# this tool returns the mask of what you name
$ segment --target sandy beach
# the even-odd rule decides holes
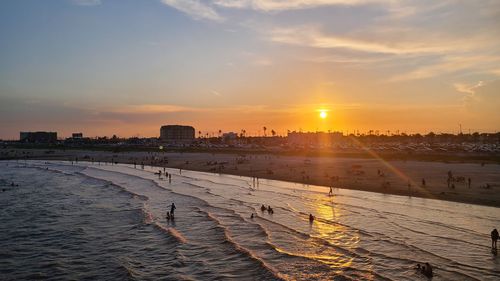
[[[436,199],[500,207],[500,168],[499,164],[429,162],[374,159],[318,157],[284,156],[269,154],[194,153],[164,152],[122,152],[116,153],[104,151],[64,150],[51,151],[34,149],[25,150],[1,149],[3,158],[55,159],[73,161],[91,161],[105,163],[132,163],[163,167],[255,177],[262,179],[273,179],[329,187],[361,190],[374,192]],[[452,174],[453,180],[448,182],[448,172]],[[469,177],[471,181],[470,188],[468,182]],[[327,187],[324,192],[329,192]]]

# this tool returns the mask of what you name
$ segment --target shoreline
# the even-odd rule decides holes
[[[47,155],[45,150],[19,150],[30,154],[18,155],[17,160],[61,160],[70,161],[75,160],[92,162],[114,162],[128,164],[135,164],[140,168],[141,161],[146,166],[165,167],[213,173],[219,173],[237,176],[257,177],[261,179],[279,180],[294,183],[347,189],[414,197],[426,198],[494,207],[500,207],[500,165],[496,164],[461,163],[445,163],[409,160],[386,160],[382,159],[286,156],[267,154],[247,154],[243,156],[239,154],[218,153],[148,152],[110,152],[83,150],[77,150],[55,151]],[[452,183],[455,188],[447,186],[447,172],[452,171],[453,176],[457,181]],[[468,178],[472,179],[471,188],[467,182]],[[422,179],[426,180],[426,185],[422,186]]]

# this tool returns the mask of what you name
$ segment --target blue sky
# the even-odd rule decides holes
[[[398,130],[410,132],[456,132],[459,124],[474,131],[498,131],[500,122],[500,1],[360,0],[216,0],[212,1],[134,0],[4,0],[0,12],[0,138],[16,138],[20,130],[56,130],[63,136],[81,130],[87,135],[157,136],[161,125],[173,123],[190,124],[205,132],[246,130],[257,135],[264,125],[283,134],[287,130]],[[329,110],[328,119],[320,120],[317,116],[318,109]]]

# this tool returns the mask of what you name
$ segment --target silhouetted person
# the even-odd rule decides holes
[[[315,218],[311,213],[309,216],[309,222],[312,223],[313,223],[313,222]]]
[[[329,196],[332,196],[333,195],[333,191],[332,187],[330,187],[329,194]]]
[[[492,245],[492,249],[497,249],[497,241],[499,238],[499,231],[498,233],[497,229],[493,229],[491,233]]]
[[[269,214],[273,214],[274,213],[273,209],[269,206],[268,206],[267,210]]]
[[[426,182],[424,178],[422,178],[422,186],[425,187],[426,186]]]
[[[468,181],[468,188],[471,188],[471,179],[469,176]]]
[[[174,203],[172,203],[171,206],[170,212],[173,218],[174,214],[176,207]]]
[[[431,265],[427,262],[426,261],[425,266],[422,267],[422,272],[425,276],[429,278],[433,277],[433,270]]]
[[[252,213],[250,218],[253,219],[254,219],[254,214]]]
[[[170,212],[167,211],[166,215],[166,219],[168,220],[172,219],[171,218]]]
[[[266,208],[263,204],[261,207],[261,211],[263,212],[267,209]]]

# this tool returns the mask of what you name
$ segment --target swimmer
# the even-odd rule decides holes
[[[250,218],[253,219],[254,219],[254,214],[252,213]]]

